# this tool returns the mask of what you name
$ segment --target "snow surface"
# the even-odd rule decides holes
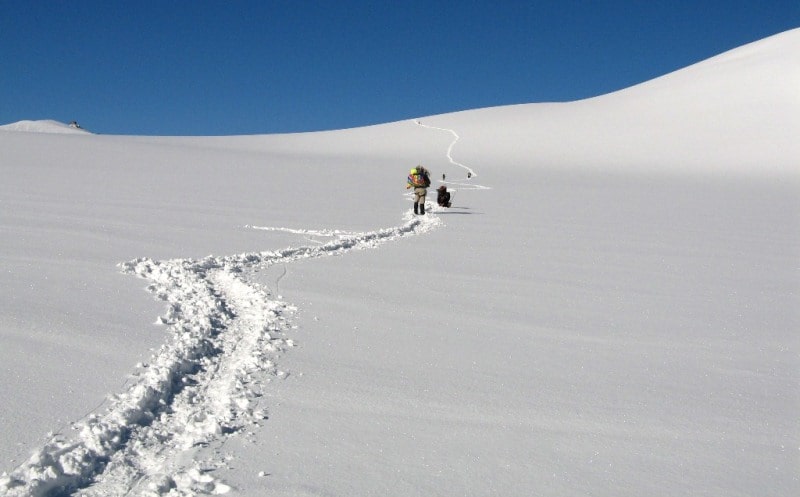
[[[800,259],[800,30],[792,30],[626,90],[579,102],[491,108],[350,130],[288,135],[177,138],[41,133],[69,127],[51,121],[0,126],[0,276],[0,398],[1,495],[593,495],[799,495],[800,491],[800,337]],[[408,168],[423,163],[454,192],[451,210],[429,203],[429,216],[414,217],[404,183]]]
[[[48,133],[81,134],[87,134],[87,131],[77,127],[72,126],[53,120],[40,120],[38,121],[24,120],[17,122],[0,126],[0,130],[7,131],[18,131],[25,132]]]

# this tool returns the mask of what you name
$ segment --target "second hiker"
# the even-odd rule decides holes
[[[437,190],[437,202],[439,206],[448,208],[451,207],[451,193],[447,191],[447,187],[445,185],[441,185]]]

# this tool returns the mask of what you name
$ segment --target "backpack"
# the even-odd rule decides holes
[[[428,172],[423,168],[419,167],[412,170],[408,178],[408,183],[415,187],[419,187],[426,188],[430,186],[430,180],[428,176]]]
[[[444,185],[437,189],[437,202],[439,206],[448,207],[448,209],[452,205],[450,201],[451,197],[451,193],[447,191]]]

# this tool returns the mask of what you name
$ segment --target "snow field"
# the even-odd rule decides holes
[[[323,236],[337,235],[335,239],[319,245],[290,248],[275,252],[250,253],[193,260],[154,261],[141,258],[121,265],[122,270],[150,281],[148,289],[169,306],[158,322],[169,327],[171,339],[161,348],[150,363],[142,366],[129,390],[114,397],[105,414],[91,416],[72,427],[78,434],[74,441],[57,435],[16,471],[0,479],[0,486],[11,496],[46,496],[55,491],[75,491],[84,496],[143,495],[192,495],[196,493],[226,494],[230,487],[205,474],[224,462],[202,466],[188,454],[197,446],[221,445],[226,436],[258,425],[267,415],[258,405],[264,376],[285,378],[274,362],[282,351],[294,346],[287,317],[294,309],[245,279],[248,272],[301,259],[344,254],[350,250],[372,248],[397,238],[429,231],[442,223],[436,216],[418,217],[406,213],[406,222],[401,226],[364,233],[305,230],[301,232]]]
[[[3,402],[0,417],[8,471],[0,479],[0,493],[11,495],[400,495],[589,495],[613,497],[651,495],[797,496],[800,439],[797,431],[800,219],[797,159],[800,128],[800,30],[794,30],[632,89],[586,101],[478,110],[353,130],[283,136],[156,138],[44,133],[52,124],[36,124],[36,132],[2,129],[0,289],[7,305],[0,309]],[[430,209],[432,216],[412,217],[403,193],[405,174],[421,163],[457,190],[453,210]],[[140,306],[132,293],[118,291],[134,279],[102,272],[125,259],[120,271],[143,278],[166,309]],[[141,363],[122,387],[98,355],[126,364]],[[481,186],[464,179],[473,164],[480,169]],[[390,226],[401,208],[407,212],[399,226]],[[61,416],[73,421],[71,430],[59,429]],[[96,399],[116,390],[99,409]]]

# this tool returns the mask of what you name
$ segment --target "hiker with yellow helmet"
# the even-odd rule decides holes
[[[428,188],[430,185],[429,173],[423,166],[419,165],[411,170],[407,180],[407,189],[414,188],[414,214],[423,215],[425,214],[425,201]]]

